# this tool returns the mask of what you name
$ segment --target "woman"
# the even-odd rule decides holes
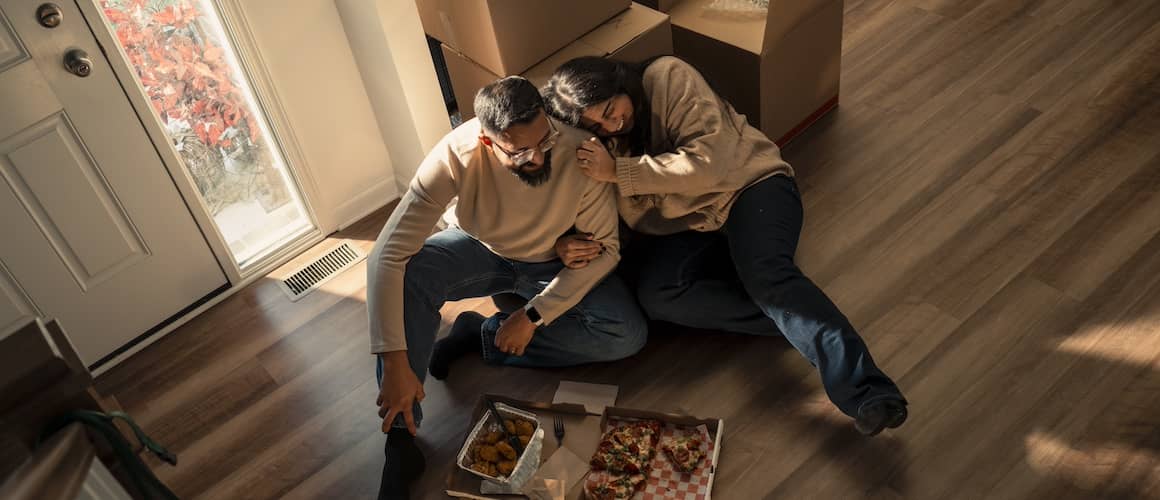
[[[794,256],[802,224],[802,205],[791,167],[781,157],[778,147],[723,100],[694,68],[676,57],[661,57],[638,66],[596,57],[577,58],[558,68],[542,91],[550,112],[559,119],[597,134],[577,151],[580,166],[591,178],[619,185],[621,218],[634,231],[654,236],[641,263],[637,286],[640,303],[652,318],[693,327],[765,335],[784,335],[819,371],[829,398],[841,411],[854,418],[857,429],[868,436],[901,425],[907,417],[907,403],[892,380],[875,365],[863,340],[831,300],[796,267]],[[582,236],[562,238],[556,248],[566,264],[579,268],[600,249]]]

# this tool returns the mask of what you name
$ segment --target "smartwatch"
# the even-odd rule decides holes
[[[539,326],[543,325],[544,322],[542,316],[530,303],[524,307],[525,312],[528,318],[534,325]]]

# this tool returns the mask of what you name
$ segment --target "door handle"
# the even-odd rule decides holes
[[[44,3],[37,10],[37,17],[40,24],[47,28],[54,28],[60,25],[62,21],[63,15],[61,8],[57,5],[53,3]]]
[[[93,64],[86,51],[79,49],[71,49],[64,55],[64,66],[69,72],[79,77],[86,77],[90,75],[92,71]]]

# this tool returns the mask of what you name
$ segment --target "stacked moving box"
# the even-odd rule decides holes
[[[645,0],[632,4],[627,0],[416,0],[426,33],[441,42],[451,84],[463,119],[473,117],[472,102],[477,89],[501,76],[521,74],[541,86],[556,67],[575,56],[596,55],[636,62],[660,55],[675,54],[698,68],[718,91],[766,135],[783,145],[837,105],[840,79],[843,0],[768,0],[768,9],[731,12],[718,8],[717,0]],[[732,0],[735,5],[750,1],[755,4],[757,0]]]
[[[474,116],[472,104],[475,93],[483,86],[503,76],[524,75],[539,87],[559,65],[573,57],[597,55],[638,63],[653,56],[672,54],[672,32],[667,15],[626,0],[586,0],[579,2],[568,0],[416,0],[424,28],[428,35],[442,42],[442,49],[453,91],[463,120]]]

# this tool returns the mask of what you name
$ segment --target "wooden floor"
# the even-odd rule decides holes
[[[422,441],[432,466],[421,486],[424,498],[436,498],[468,424],[467,408],[482,390],[549,400],[559,379],[619,384],[621,405],[723,417],[728,424],[717,481],[716,498],[1160,498],[1160,2],[1153,0],[847,0],[841,107],[784,152],[799,172],[808,210],[799,262],[857,324],[880,365],[897,380],[912,404],[906,426],[873,439],[862,438],[828,402],[810,366],[782,340],[657,327],[643,353],[620,363],[561,370],[491,369],[472,359],[456,365],[450,383],[429,382]],[[366,335],[364,270],[361,265],[295,304],[267,280],[239,293],[102,377],[99,386],[181,456],[179,468],[157,466],[160,476],[185,498],[371,498],[377,488],[383,441],[374,405],[376,392]],[[368,246],[387,214],[380,212],[344,234]]]

